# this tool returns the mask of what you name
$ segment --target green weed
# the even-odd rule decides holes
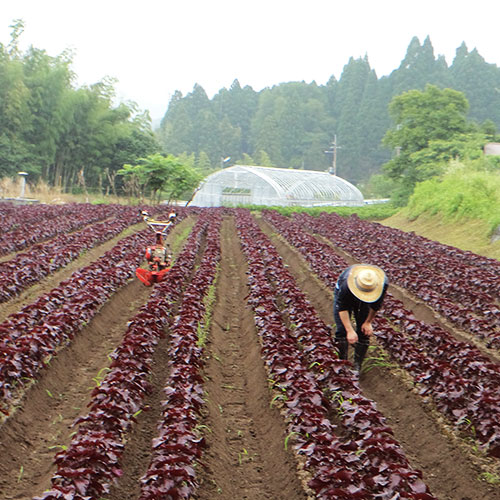
[[[52,421],[52,425],[56,424],[57,423],[62,421],[63,419],[63,418],[62,414],[60,414]]]
[[[284,448],[286,452],[288,449],[288,443],[290,439],[293,435],[298,434],[297,432],[291,431],[286,437],[284,443]]]
[[[49,450],[56,449],[62,449],[60,450],[65,451],[69,448],[65,445],[55,445],[48,447]]]
[[[479,476],[480,479],[492,485],[499,485],[500,483],[500,476],[497,474],[486,472],[482,472]]]
[[[109,372],[111,369],[108,367],[104,367],[98,372],[97,376],[92,379],[96,383],[96,387],[99,387],[104,379],[105,377],[105,372]]]
[[[214,281],[210,286],[203,300],[205,312],[202,322],[198,323],[197,328],[197,336],[198,338],[197,343],[198,347],[204,347],[211,326],[212,316],[213,307],[216,299],[216,288],[217,278],[219,273],[220,267],[218,263],[216,270]]]
[[[199,424],[195,426],[194,430],[199,433],[201,434],[204,429],[210,433],[212,433],[212,431],[209,426],[203,424]]]
[[[352,403],[352,398],[346,399],[344,397],[342,393],[343,392],[339,390],[334,392],[333,393],[330,397],[331,401],[337,404],[338,406],[337,412],[339,416],[342,416],[344,412],[344,409],[342,408],[343,404],[347,401],[347,402]]]
[[[248,456],[248,452],[247,450],[243,448],[242,452],[239,452],[238,455],[238,461],[240,466],[242,465],[242,461],[244,456]]]
[[[276,394],[272,399],[270,403],[270,408],[272,408],[275,402],[279,400],[280,401],[285,401],[288,399],[286,395],[287,394]]]
[[[398,365],[390,361],[389,355],[384,351],[379,351],[379,355],[367,356],[366,361],[368,362],[362,365],[362,372],[365,373],[369,372],[372,369],[376,367],[381,368],[394,368]],[[369,349],[373,351],[377,349],[375,346],[370,346]]]

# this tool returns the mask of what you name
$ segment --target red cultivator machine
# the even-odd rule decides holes
[[[176,217],[175,213],[170,213],[168,221],[160,221],[151,219],[148,213],[143,211],[141,214],[145,223],[155,232],[155,244],[147,247],[145,255],[148,265],[148,269],[140,268],[136,268],[136,276],[147,286],[151,286],[155,283],[161,282],[170,269],[171,263],[171,255],[169,254],[165,239],[168,229],[173,223]]]

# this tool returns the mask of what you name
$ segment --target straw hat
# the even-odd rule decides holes
[[[385,280],[385,274],[383,270],[377,266],[366,264],[360,264],[356,265],[353,265],[347,278],[347,284],[349,289],[353,294],[357,298],[364,302],[370,303],[378,300],[382,294]]]

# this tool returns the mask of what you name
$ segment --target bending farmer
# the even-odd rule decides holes
[[[373,334],[372,321],[382,304],[387,289],[388,283],[386,276],[383,270],[377,266],[365,264],[358,264],[349,267],[340,274],[334,292],[334,319],[336,326],[335,337],[340,359],[347,360],[349,344],[354,344],[354,364],[356,371],[360,372],[362,363],[369,345],[369,337]],[[356,329],[352,326],[351,316],[353,316],[356,323]]]

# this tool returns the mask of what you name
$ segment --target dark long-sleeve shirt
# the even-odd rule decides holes
[[[388,286],[387,278],[385,279],[382,293],[380,297],[377,301],[370,303],[362,301],[355,296],[348,288],[347,280],[351,267],[349,267],[342,272],[339,277],[334,292],[334,317],[337,327],[337,332],[345,334],[345,330],[338,315],[340,311],[348,311],[350,315],[353,314],[356,322],[358,335],[361,331],[361,326],[367,317],[370,309],[377,311],[381,308]]]

